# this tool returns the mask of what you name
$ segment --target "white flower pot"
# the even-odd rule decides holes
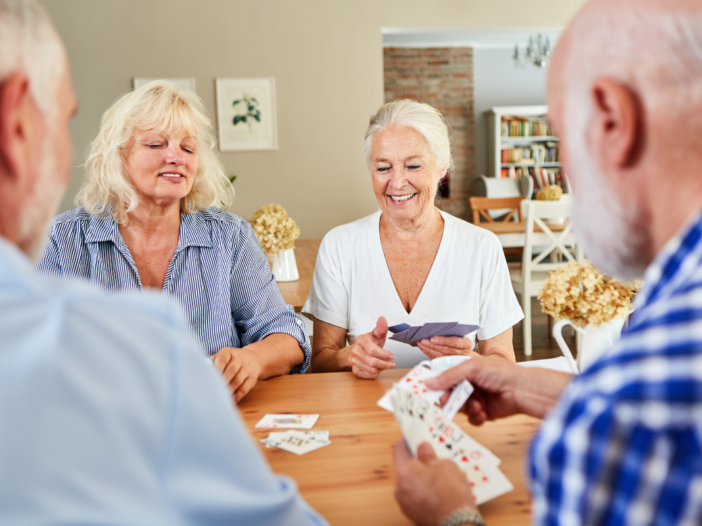
[[[593,364],[600,356],[613,346],[615,342],[619,339],[625,320],[623,319],[615,319],[608,323],[602,324],[596,327],[587,326],[583,329],[575,326],[570,320],[565,319],[557,322],[553,328],[553,335],[557,342],[561,351],[568,362],[572,371],[576,374],[583,371]],[[561,334],[561,330],[566,325],[570,325],[582,335],[578,347],[577,364],[572,353],[566,344]]]
[[[277,282],[287,282],[299,280],[299,274],[293,249],[281,251],[271,256],[271,270]]]

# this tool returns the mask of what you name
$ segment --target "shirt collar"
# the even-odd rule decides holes
[[[697,262],[702,259],[702,211],[696,211],[674,237],[668,241],[647,269],[644,275],[644,288],[637,294],[634,304],[635,310],[638,311],[672,289],[692,271],[698,268]],[[642,321],[634,316],[637,322]]]
[[[203,216],[203,213],[197,213],[189,214],[181,213],[181,218],[180,237],[177,250],[181,250],[190,246],[209,247],[213,247],[210,226]]]
[[[121,237],[119,233],[117,222],[111,217],[101,218],[97,215],[92,215],[91,213],[85,233],[85,243],[91,243],[111,241],[115,244],[119,243]]]
[[[208,222],[204,218],[201,213],[197,213],[189,214],[181,213],[180,239],[176,251],[182,250],[191,246],[208,247],[212,247],[211,233]],[[85,234],[85,243],[91,243],[111,241],[117,246],[121,241],[121,237],[117,223],[112,217],[102,219],[95,215],[91,215]]]

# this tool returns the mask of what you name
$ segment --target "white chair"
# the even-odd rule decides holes
[[[570,223],[561,231],[553,231],[554,225],[549,225],[546,221],[567,221],[570,214],[570,199],[564,199],[560,201],[522,201],[522,213],[525,218],[525,242],[521,267],[510,267],[511,284],[520,298],[524,313],[523,328],[524,352],[527,357],[532,355],[531,298],[537,296],[549,272],[569,262],[582,259],[582,254],[572,233]],[[547,247],[534,255],[533,250],[535,246]],[[562,261],[558,261],[558,254],[562,255]]]

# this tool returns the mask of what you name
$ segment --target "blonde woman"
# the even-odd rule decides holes
[[[86,278],[108,290],[154,289],[179,299],[192,330],[227,381],[237,402],[251,389],[257,380],[287,373],[304,373],[309,365],[311,351],[303,321],[284,302],[262,250],[248,222],[216,206],[231,202],[232,188],[217,157],[211,125],[201,100],[193,93],[162,81],[154,81],[122,97],[104,114],[99,133],[92,144],[82,188],[76,198],[78,208],[56,217],[52,224],[49,244],[37,268],[48,274]]]

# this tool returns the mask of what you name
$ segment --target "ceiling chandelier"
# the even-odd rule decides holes
[[[524,68],[531,64],[536,67],[543,68],[548,66],[551,53],[551,47],[549,37],[541,34],[529,37],[528,46],[521,52],[517,43],[515,46],[512,59],[516,67]]]

